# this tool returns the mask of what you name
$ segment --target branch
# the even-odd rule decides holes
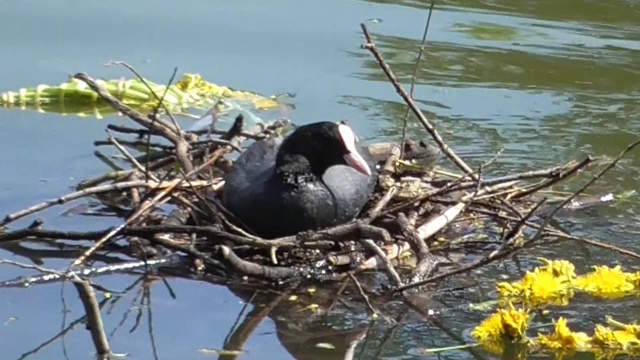
[[[473,170],[460,158],[456,155],[454,151],[445,144],[444,141],[434,127],[417,106],[413,100],[400,84],[392,71],[385,61],[373,42],[370,34],[365,24],[362,22],[361,27],[367,42],[363,47],[371,52],[377,61],[379,65],[385,73],[397,92],[402,98],[435,141],[443,153],[448,157],[465,173],[473,173]]]

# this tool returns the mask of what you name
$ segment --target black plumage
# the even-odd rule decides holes
[[[294,234],[301,231],[325,228],[350,221],[357,216],[373,192],[377,178],[373,161],[366,148],[357,146],[357,139],[350,128],[344,123],[320,122],[299,127],[286,138],[273,138],[257,141],[245,150],[225,177],[225,187],[221,203],[251,230],[261,237],[272,238]]]

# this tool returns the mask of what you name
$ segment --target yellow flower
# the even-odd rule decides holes
[[[625,351],[640,350],[640,341],[635,333],[625,330],[613,330],[602,325],[597,325],[594,332],[594,335],[591,342],[594,347],[622,350]]]
[[[540,258],[541,261],[547,265],[539,267],[539,271],[550,272],[553,276],[565,278],[568,280],[572,280],[576,278],[575,270],[575,266],[571,262],[564,260],[549,260],[545,258]]]
[[[479,325],[475,328],[471,335],[479,342],[486,342],[497,339],[501,340],[505,334],[503,327],[503,322],[501,312],[497,312],[492,315],[486,319]]]
[[[479,343],[488,345],[503,341],[518,341],[523,339],[528,325],[529,317],[529,313],[522,309],[516,310],[511,303],[508,309],[501,309],[486,319],[478,326],[473,330],[472,335]]]
[[[555,277],[551,272],[540,272],[533,276],[529,277],[528,281],[529,281],[528,287],[530,288],[531,292],[527,303],[533,306],[540,307],[548,304],[563,305],[567,305],[573,294],[570,283],[566,277]]]
[[[501,355],[504,351],[506,344],[505,340],[499,339],[490,339],[480,342],[480,343],[483,349],[487,352],[497,355]]]
[[[522,283],[520,281],[512,283],[504,282],[497,283],[497,290],[499,297],[503,299],[510,298],[520,297],[524,290]]]
[[[637,273],[628,274],[628,281],[629,281],[635,285],[636,287],[640,286],[640,272],[635,272]]]
[[[618,355],[620,355],[618,350],[607,349],[601,348],[595,348],[591,351],[593,354],[595,359],[598,360],[615,360]]]
[[[514,301],[534,307],[542,307],[549,304],[562,305],[567,305],[573,293],[570,275],[566,265],[562,265],[565,267],[555,271],[553,267],[536,268],[533,272],[527,272],[521,281],[510,283],[501,282],[497,284],[497,289],[499,296],[503,301],[507,300]]]
[[[572,332],[568,326],[565,318],[561,317],[555,322],[555,329],[554,333],[546,335],[542,334],[539,334],[537,343],[541,346],[550,349],[562,349],[566,351],[578,351],[587,350],[590,338],[585,332]]]
[[[640,339],[640,325],[639,325],[635,323],[634,324],[630,324],[624,325],[625,330],[628,332],[633,333],[636,337]]]
[[[630,281],[632,281],[633,274],[623,273],[619,265],[613,268],[605,266],[595,266],[593,272],[579,277],[577,279],[577,288],[596,296],[607,298],[617,298],[622,297],[628,294],[628,292],[634,289],[634,284]]]

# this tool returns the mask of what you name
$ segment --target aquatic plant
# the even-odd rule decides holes
[[[507,346],[515,342],[527,344],[530,352],[554,352],[559,359],[577,352],[591,352],[600,357],[610,358],[617,355],[640,355],[640,326],[635,324],[623,324],[608,318],[607,322],[615,328],[600,324],[596,325],[591,336],[584,332],[575,332],[571,330],[565,317],[560,317],[553,322],[554,326],[553,332],[539,332],[535,337],[527,337],[526,332],[530,324],[528,315],[529,311],[551,305],[564,306],[568,305],[574,291],[579,291],[605,299],[612,299],[633,294],[638,290],[632,279],[637,279],[637,274],[623,272],[620,267],[594,266],[592,272],[582,275],[575,275],[575,266],[567,260],[554,260],[540,259],[546,264],[526,273],[522,279],[511,283],[501,282],[496,285],[498,291],[501,307],[472,330],[472,336],[486,351],[496,354],[502,354]],[[514,303],[520,304],[521,308],[515,309]]]
[[[158,99],[162,99],[162,105],[175,114],[187,114],[195,110],[200,111],[214,107],[220,112],[233,107],[242,108],[250,111],[270,110],[289,106],[282,101],[290,94],[266,97],[252,92],[234,89],[204,80],[200,74],[185,73],[181,79],[174,84],[164,85],[143,78],[95,80],[101,87],[124,104],[141,112],[150,112],[156,109],[163,110]],[[6,108],[18,108],[22,110],[35,110],[39,112],[59,113],[64,115],[71,114],[84,117],[91,116],[100,119],[107,115],[118,114],[117,110],[91,89],[82,81],[71,77],[68,81],[55,86],[43,84],[0,93],[0,106]]]

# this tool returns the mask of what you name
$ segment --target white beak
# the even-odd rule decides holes
[[[345,124],[338,124],[338,131],[343,141],[348,152],[344,157],[346,163],[353,168],[362,173],[368,176],[371,176],[371,171],[366,161],[362,157],[359,153],[356,148],[356,138],[351,128]]]

